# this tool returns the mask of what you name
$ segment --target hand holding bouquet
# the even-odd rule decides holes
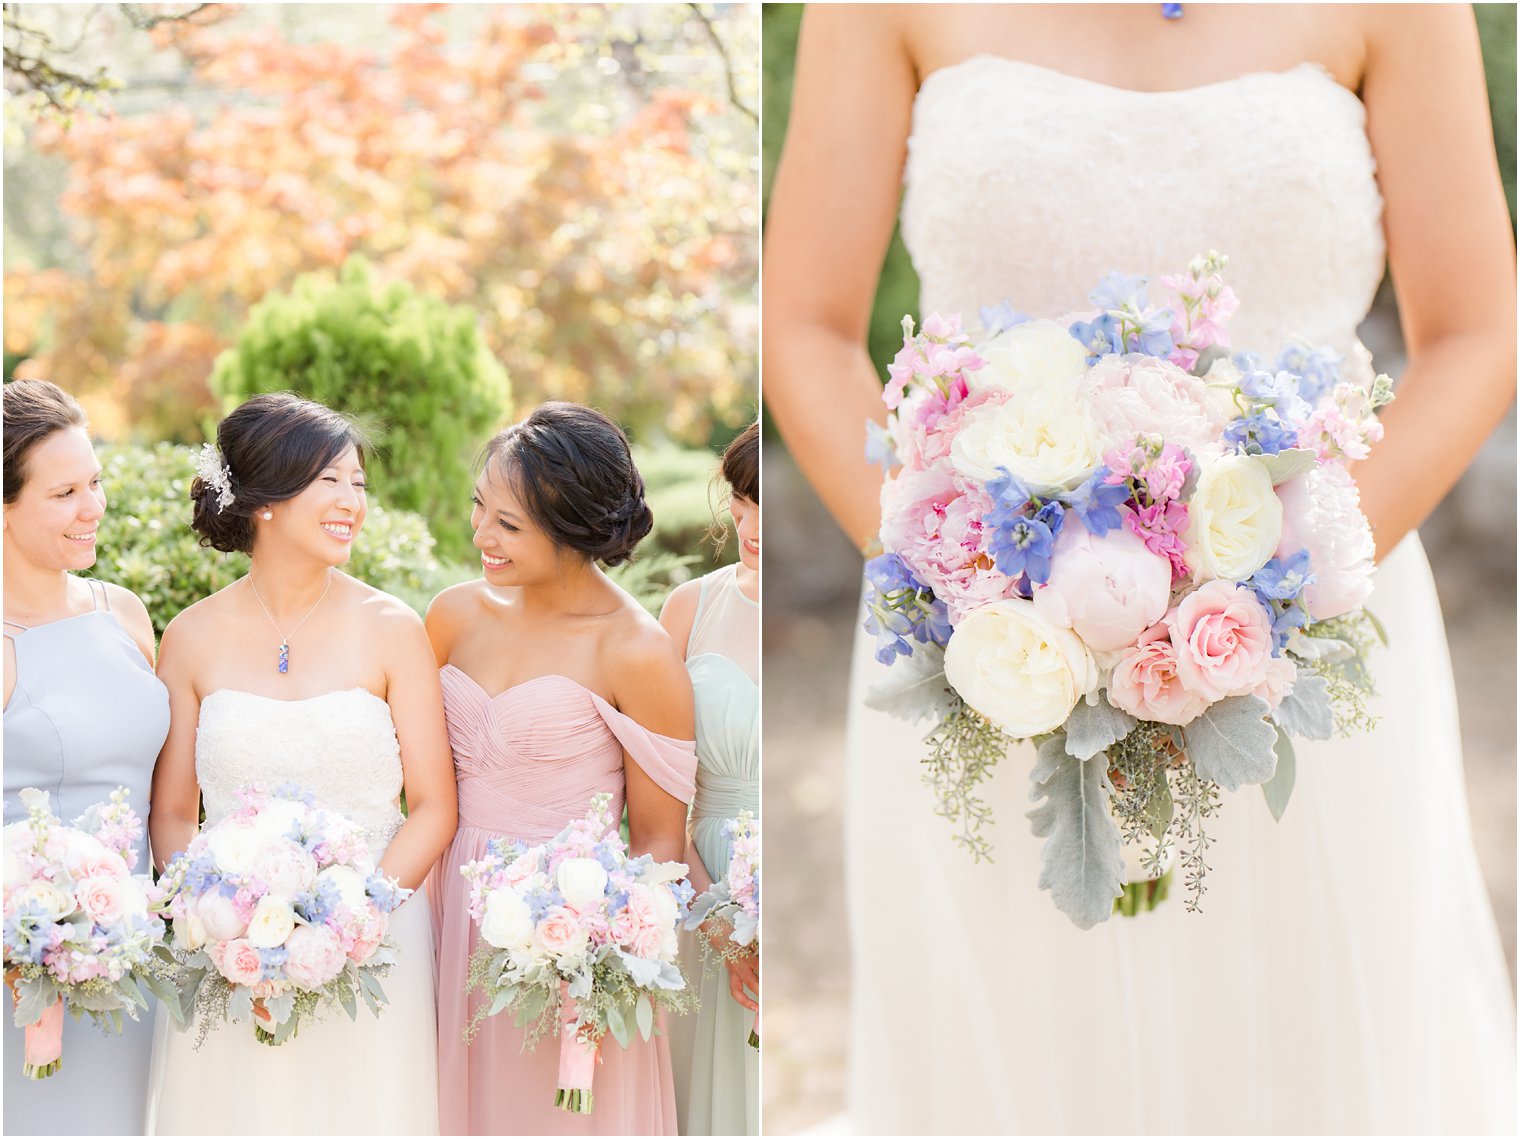
[[[910,317],[883,396],[893,415],[871,446],[894,473],[883,487],[882,555],[867,564],[869,621],[882,663],[908,658],[870,698],[874,706],[908,719],[932,719],[928,779],[974,856],[991,854],[980,828],[990,817],[975,788],[1016,738],[1037,743],[1030,818],[1046,842],[1040,886],[1082,928],[1150,904],[1177,848],[1194,909],[1203,890],[1204,821],[1218,808],[1218,792],[1256,783],[1279,818],[1295,779],[1291,735],[1319,740],[1368,723],[1366,654],[1381,632],[1361,607],[1371,591],[1373,543],[1348,466],[1382,436],[1374,411],[1393,397],[1388,378],[1348,366],[1328,351],[1289,345],[1269,368],[1249,353],[1226,355],[1224,327],[1237,302],[1220,275],[1225,261],[1212,253],[1163,281],[1167,304],[1147,304],[1144,279],[1110,275],[1091,296],[1098,312],[1069,324],[1021,317],[1007,306],[982,312],[985,329],[970,335],[957,317],[930,316],[917,332]],[[1135,856],[1127,884],[1123,849]]]
[[[319,805],[308,792],[284,785],[268,793],[255,784],[238,793],[240,805],[230,816],[204,830],[167,867],[163,881],[172,896],[169,906],[174,931],[173,952],[181,967],[180,1019],[201,1015],[198,1045],[217,1022],[253,1020],[257,1039],[274,1046],[285,1042],[323,1006],[341,1006],[352,1020],[357,1016],[356,992],[377,1015],[386,998],[379,980],[395,961],[394,947],[386,940],[389,914],[411,893],[377,872],[361,829],[350,820]],[[271,1028],[254,1021],[257,1000]]]
[[[724,832],[730,839],[730,858],[725,875],[692,902],[685,928],[696,931],[710,921],[719,927],[725,936],[716,946],[704,936],[704,952],[725,963],[754,951],[759,939],[760,915],[760,827],[749,811],[724,823]],[[752,1047],[759,1048],[758,1015],[747,1040]]]
[[[76,1018],[87,1013],[97,1024],[121,1032],[123,1012],[134,1019],[148,1006],[144,989],[173,1002],[172,969],[156,952],[163,944],[162,894],[146,875],[133,875],[144,827],[127,802],[128,790],[118,787],[108,803],[93,806],[67,827],[50,811],[48,793],[29,787],[19,794],[29,817],[4,828],[4,967],[17,972],[15,1022],[26,1027],[24,1074],[37,1080],[55,1074],[61,1065],[64,1004]]]
[[[554,1102],[569,1111],[588,1114],[593,1108],[592,1086],[597,1050],[608,1031],[626,1048],[635,1028],[646,1041],[653,1034],[656,1006],[680,1013],[687,1005],[686,982],[678,964],[676,931],[692,895],[684,864],[630,856],[608,807],[610,795],[596,795],[587,816],[573,821],[554,838],[535,846],[493,840],[488,856],[460,868],[471,884],[470,914],[479,926],[481,944],[469,963],[469,989],[483,988],[487,999],[470,1025],[471,1035],[485,1017],[511,1009],[519,1026],[528,1026],[530,1045],[557,1026],[561,1037],[559,1079]]]

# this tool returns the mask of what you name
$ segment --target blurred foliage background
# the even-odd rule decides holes
[[[657,503],[651,560],[628,576],[649,602],[705,559],[695,544],[711,520],[709,485],[718,450],[753,417],[757,401],[759,12],[757,4],[444,5],[9,4],[5,6],[4,375],[56,381],[85,403],[96,434],[118,446],[198,443],[230,406],[258,390],[293,389],[355,415],[379,442],[374,496],[383,506],[421,513],[446,577],[467,572],[469,468],[487,436],[546,398],[572,399],[602,408],[625,426],[645,461],[682,482],[649,480]],[[431,549],[412,569],[431,580]]]

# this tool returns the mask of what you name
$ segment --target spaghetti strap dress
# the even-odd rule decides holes
[[[146,825],[152,770],[170,725],[167,693],[138,646],[112,613],[104,586],[91,581],[94,610],[32,628],[6,623],[5,632],[15,647],[16,685],[3,714],[4,760],[4,820],[7,825],[27,817],[18,793],[31,786],[47,792],[54,812],[66,824],[124,785],[133,809]],[[122,1035],[108,1034],[88,1022],[65,1017],[61,1069],[46,1080],[32,1081],[22,1075],[23,1032],[7,1014],[4,1032],[4,1134],[142,1134],[153,1028],[152,1010],[124,1023]],[[139,852],[138,871],[150,865],[146,846]]]

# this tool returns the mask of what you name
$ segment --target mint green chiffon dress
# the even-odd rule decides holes
[[[700,599],[686,650],[686,660],[695,693],[697,773],[691,820],[692,843],[714,881],[727,872],[729,845],[723,823],[746,810],[759,817],[759,605],[741,592],[736,579],[737,566],[729,565],[702,578]],[[759,1128],[759,1052],[747,1043],[755,1017],[729,996],[727,970],[705,967],[695,935],[683,934],[682,962],[701,1000],[698,1011],[671,1024],[671,1045],[680,1133],[684,1135],[757,1135]]]

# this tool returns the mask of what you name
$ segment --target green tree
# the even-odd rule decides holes
[[[229,409],[256,394],[288,389],[354,417],[375,444],[369,465],[377,497],[388,505],[422,513],[446,556],[466,556],[470,543],[467,503],[474,457],[487,437],[510,419],[510,387],[506,372],[485,346],[473,311],[419,293],[404,282],[379,283],[364,260],[352,257],[336,277],[320,272],[299,277],[289,292],[274,292],[253,308],[234,345],[217,357],[210,386]]]

